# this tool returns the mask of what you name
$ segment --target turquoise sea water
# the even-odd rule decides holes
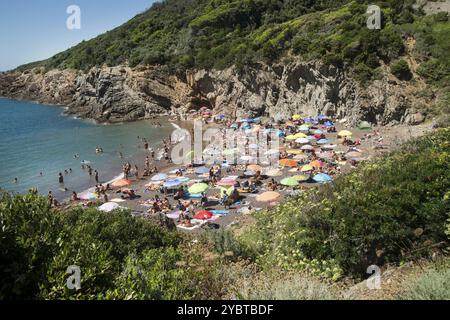
[[[162,140],[167,138],[174,128],[167,122],[161,121],[162,127],[157,127],[154,121],[142,121],[130,123],[107,125],[101,125],[88,121],[62,115],[63,109],[60,107],[43,105],[0,98],[0,188],[11,191],[23,193],[33,187],[37,187],[40,193],[45,194],[50,190],[60,199],[68,197],[71,193],[61,191],[58,181],[58,173],[72,168],[72,174],[64,175],[65,185],[68,189],[79,192],[95,185],[94,178],[90,179],[88,172],[81,169],[81,160],[91,161],[91,166],[98,171],[101,182],[109,181],[120,173],[123,161],[130,161],[133,166],[135,162],[142,171],[143,159],[146,153],[143,149],[142,137],[146,137],[151,147],[159,146]],[[97,146],[102,147],[105,153],[98,155],[95,151]],[[124,155],[124,159],[119,158],[119,151]],[[75,154],[79,154],[79,158],[74,158]],[[17,176],[18,182],[13,182]]]

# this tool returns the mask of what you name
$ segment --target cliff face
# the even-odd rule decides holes
[[[284,65],[257,65],[239,70],[231,68],[220,71],[216,70],[202,70],[190,71],[181,77],[169,74],[158,67],[132,69],[126,66],[95,68],[86,73],[67,70],[60,71],[55,70],[45,73],[34,70],[23,73],[16,72],[0,75],[0,96],[29,100],[66,106],[68,113],[105,122],[129,121],[154,117],[160,115],[176,115],[182,118],[193,110],[197,110],[204,106],[232,116],[241,117],[267,115],[279,120],[298,112],[313,115],[319,114],[336,115],[340,118],[347,118],[352,124],[364,119],[381,125],[389,125],[399,123],[418,123],[423,121],[423,116],[415,111],[416,101],[410,101],[410,86],[395,79],[388,78],[375,81],[365,88],[360,85],[341,69],[315,62],[306,63],[297,61]]]

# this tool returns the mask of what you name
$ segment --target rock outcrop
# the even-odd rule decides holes
[[[408,84],[387,76],[383,79],[374,81],[365,87],[354,80],[349,73],[341,69],[318,62],[308,62],[294,61],[287,64],[278,64],[270,66],[261,64],[246,67],[239,70],[233,67],[223,70],[190,70],[184,75],[173,75],[161,67],[139,67],[134,69],[124,66],[94,68],[87,72],[68,70],[54,70],[44,73],[43,69],[34,69],[23,73],[13,72],[0,75],[0,96],[37,101],[43,103],[63,105],[67,107],[67,113],[73,114],[103,122],[131,121],[150,118],[161,115],[176,115],[183,118],[192,111],[205,107],[235,117],[258,116],[262,115],[280,119],[286,118],[294,113],[335,115],[340,118],[347,118],[351,124],[363,119],[380,125],[402,123],[419,123],[424,120],[423,115],[415,111]]]

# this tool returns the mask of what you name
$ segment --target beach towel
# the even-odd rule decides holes
[[[211,210],[210,212],[214,214],[216,216],[223,216],[228,214],[229,212],[229,210]]]

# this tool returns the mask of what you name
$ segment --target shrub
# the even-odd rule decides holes
[[[277,266],[290,270],[309,270],[318,275],[338,279],[343,273],[364,275],[367,267],[372,264],[397,263],[406,258],[413,258],[412,251],[418,256],[428,256],[428,245],[447,241],[445,224],[450,208],[450,202],[444,197],[450,188],[450,154],[449,150],[450,130],[444,129],[433,134],[408,143],[398,151],[387,157],[362,166],[350,174],[339,177],[333,184],[307,190],[295,199],[287,202],[274,209],[254,214],[258,222],[239,238],[246,244],[256,241],[254,248],[258,256],[257,263],[265,268]],[[425,231],[417,237],[414,232],[419,228]]]
[[[405,288],[405,292],[400,296],[401,299],[408,300],[450,300],[450,268],[440,270],[433,270],[429,271],[422,275],[416,280]]]
[[[390,68],[393,75],[394,74],[398,79],[405,80],[409,80],[412,78],[412,74],[406,61],[402,59],[399,60],[391,64]]]

